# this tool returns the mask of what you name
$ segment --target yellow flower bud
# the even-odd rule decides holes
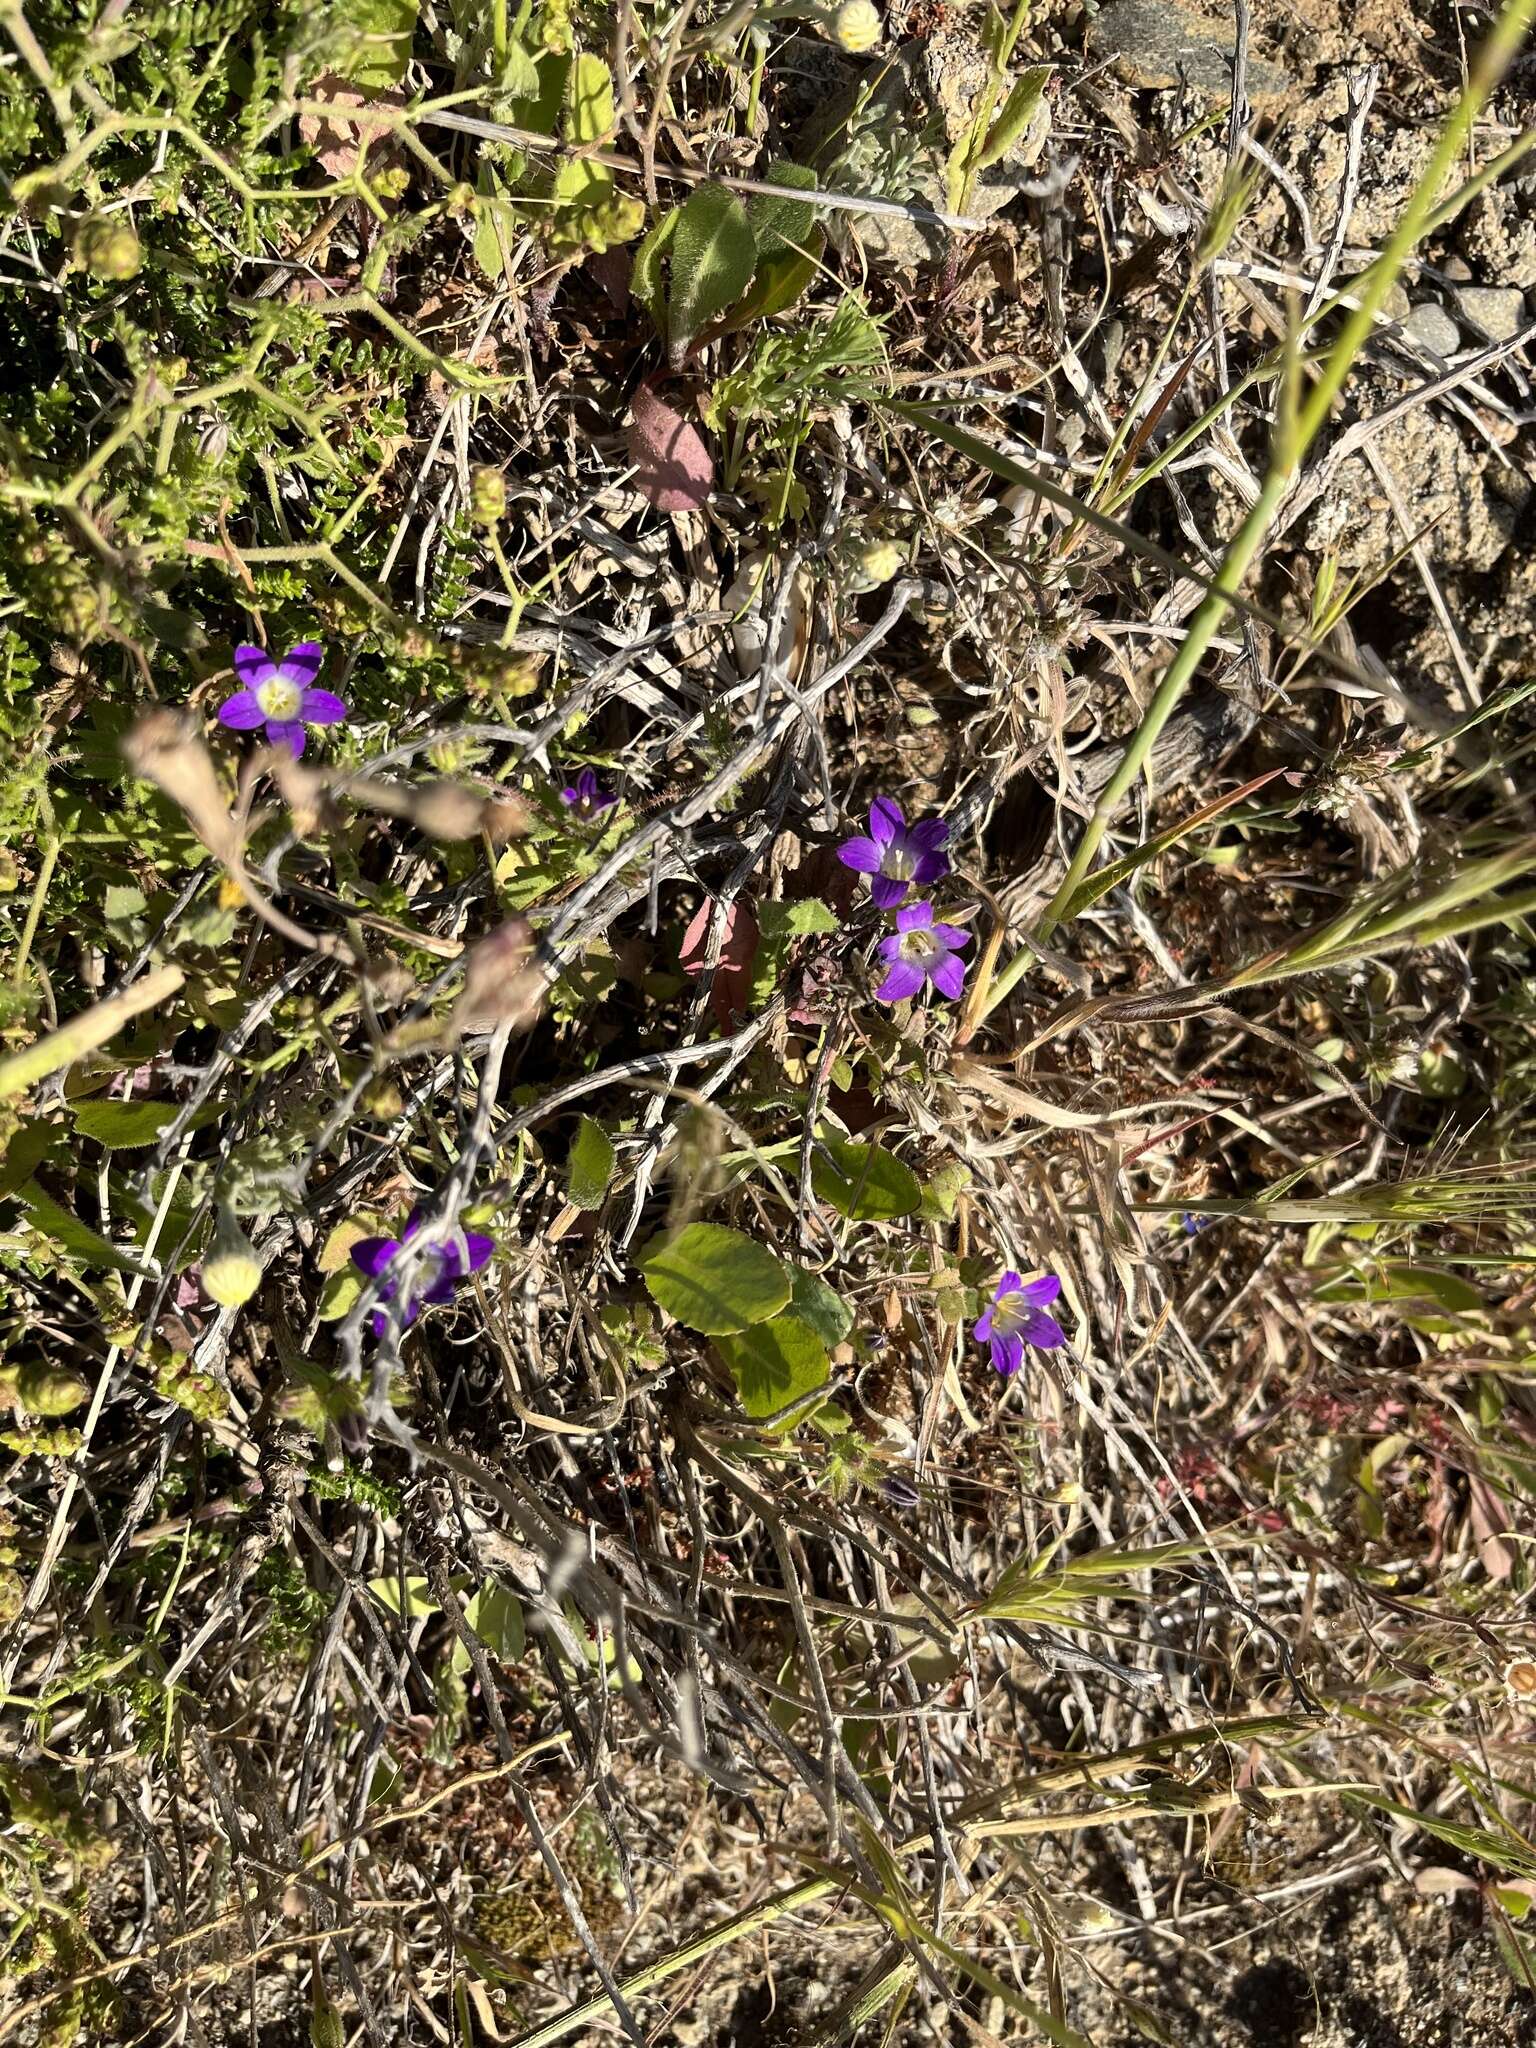
[[[90,1391],[85,1381],[74,1373],[38,1363],[21,1366],[15,1374],[16,1395],[22,1406],[34,1415],[51,1419],[67,1415],[80,1407],[88,1397]]]
[[[873,590],[889,582],[900,571],[904,561],[903,550],[893,540],[873,542],[864,548],[858,558],[858,583],[861,590]]]
[[[487,527],[495,525],[506,513],[506,488],[505,477],[499,469],[489,466],[478,466],[470,474],[470,514],[475,523]]]
[[[262,1276],[261,1261],[231,1212],[221,1206],[214,1249],[202,1263],[201,1280],[204,1293],[219,1306],[238,1307],[248,1301],[256,1291]]]

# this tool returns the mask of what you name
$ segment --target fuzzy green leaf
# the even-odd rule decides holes
[[[745,1412],[753,1416],[768,1416],[826,1384],[830,1372],[826,1349],[817,1333],[796,1315],[783,1313],[734,1335],[716,1337],[716,1345],[735,1376]]]
[[[579,144],[599,142],[613,130],[615,118],[613,83],[608,65],[599,58],[588,54],[578,54],[573,60],[567,81],[566,104],[563,126],[567,140]]]
[[[910,1167],[880,1146],[827,1138],[818,1145],[812,1161],[812,1183],[815,1195],[851,1221],[885,1221],[917,1213],[921,1203],[921,1186]]]
[[[693,192],[680,211],[671,244],[671,282],[668,296],[667,335],[673,368],[679,367],[691,341],[748,290],[757,262],[756,242],[742,201],[720,185],[702,185]]]
[[[616,1160],[614,1145],[600,1125],[584,1115],[580,1120],[567,1162],[569,1200],[576,1208],[594,1210],[601,1206],[613,1176]]]
[[[135,1149],[153,1145],[178,1113],[178,1105],[173,1103],[97,1099],[79,1104],[72,1110],[77,1134],[92,1139],[110,1149]]]
[[[420,0],[345,0],[335,11],[347,40],[335,68],[348,82],[366,90],[382,90],[398,85],[409,65]]]
[[[975,162],[975,169],[979,171],[998,162],[1014,148],[1035,116],[1051,73],[1050,66],[1032,67],[1016,81],[1002,108],[994,120]]]
[[[737,1230],[698,1222],[652,1239],[637,1261],[647,1286],[656,1303],[687,1327],[708,1335],[735,1333],[776,1314],[791,1298],[791,1278],[786,1266],[768,1250]]]
[[[840,1294],[818,1275],[804,1268],[794,1267],[791,1305],[794,1316],[807,1325],[829,1350],[846,1339],[854,1322],[854,1312]]]
[[[633,262],[630,284],[631,295],[644,306],[659,334],[665,339],[667,332],[667,300],[661,260],[669,250],[675,235],[681,210],[674,207],[657,219],[641,243]]]
[[[818,178],[812,168],[791,163],[779,163],[768,166],[764,181],[783,188],[787,196],[780,198],[754,192],[747,201],[746,212],[753,234],[759,266],[786,253],[798,255],[809,246],[815,228],[816,206],[788,196],[791,192],[815,189]]]
[[[139,1263],[85,1223],[46,1192],[37,1181],[31,1180],[20,1188],[16,1197],[26,1209],[31,1227],[69,1261],[87,1267],[134,1273],[141,1270]]]

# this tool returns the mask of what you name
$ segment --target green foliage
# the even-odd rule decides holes
[[[763,1418],[807,1396],[826,1383],[829,1369],[826,1348],[817,1332],[796,1314],[784,1313],[756,1323],[736,1334],[716,1336],[716,1345],[735,1376],[746,1413]]]
[[[569,1200],[579,1209],[597,1209],[602,1205],[615,1170],[616,1156],[613,1144],[600,1125],[584,1115],[580,1120],[567,1163]]]
[[[788,1304],[792,1289],[791,1274],[778,1258],[738,1230],[698,1222],[659,1236],[643,1249],[636,1262],[656,1303],[686,1327],[710,1336],[738,1332],[769,1317]]]
[[[812,1157],[812,1184],[817,1196],[842,1215],[854,1221],[889,1221],[917,1213],[923,1196],[916,1174],[901,1160],[880,1146],[833,1138],[819,1139]]]

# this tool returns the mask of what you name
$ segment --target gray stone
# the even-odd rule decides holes
[[[1461,337],[1455,322],[1443,307],[1431,300],[1414,305],[1403,324],[1406,332],[1423,347],[1442,357],[1453,355],[1461,346]]]
[[[1215,99],[1230,98],[1236,37],[1230,13],[1225,20],[1201,13],[1181,0],[1112,0],[1090,25],[1089,40],[1096,55],[1113,60],[1119,73],[1134,85],[1165,88],[1184,82],[1193,90]],[[1245,78],[1247,96],[1257,106],[1281,97],[1291,89],[1291,78],[1282,68],[1255,56],[1250,49]]]
[[[1466,285],[1458,293],[1459,307],[1470,323],[1493,341],[1508,340],[1527,323],[1524,295],[1514,287]]]

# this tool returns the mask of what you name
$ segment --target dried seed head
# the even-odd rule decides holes
[[[1512,1703],[1530,1708],[1536,1707],[1536,1657],[1525,1656],[1512,1659],[1504,1668],[1503,1679],[1509,1699]]]
[[[856,55],[867,53],[879,44],[883,35],[883,23],[880,13],[870,0],[845,0],[830,16],[830,30],[832,38],[844,51]]]
[[[464,990],[453,1016],[459,1030],[485,1031],[506,1024],[521,1027],[532,1023],[542,1004],[545,980],[535,961],[534,936],[525,918],[513,917],[477,943],[467,957]]]

